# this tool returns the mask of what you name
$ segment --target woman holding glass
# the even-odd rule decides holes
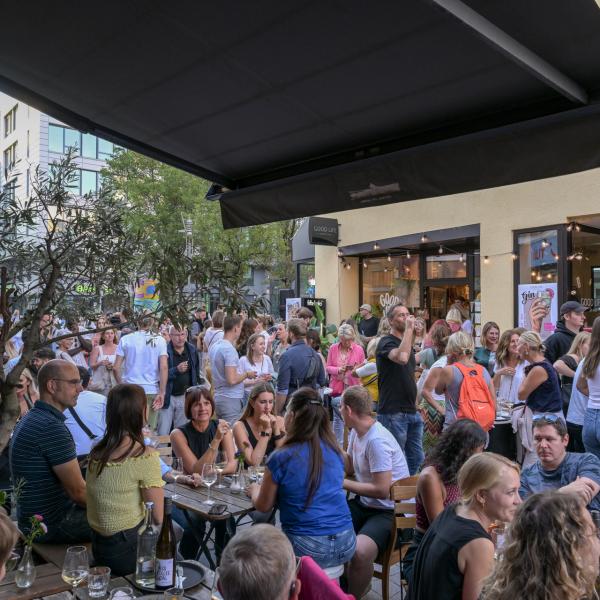
[[[259,332],[251,335],[247,344],[247,354],[240,359],[238,370],[241,374],[251,371],[257,374],[255,378],[244,380],[244,398],[246,402],[254,385],[255,385],[257,380],[271,381],[274,373],[274,369],[271,359],[266,353],[267,343],[265,337]]]
[[[347,387],[354,385],[360,385],[360,379],[352,374],[353,370],[366,362],[363,347],[356,343],[356,334],[354,328],[346,323],[339,326],[338,333],[339,342],[331,346],[328,353],[326,370],[330,378],[330,382],[333,412],[333,431],[339,444],[343,444],[344,430],[344,424],[339,412],[342,394]]]
[[[163,520],[163,483],[158,452],[150,446],[145,446],[143,431],[147,409],[145,392],[140,386],[132,384],[120,384],[111,389],[108,395],[106,407],[106,431],[104,436],[91,451],[86,480],[87,488],[87,518],[92,531],[92,550],[97,563],[108,566],[115,575],[125,575],[135,572],[136,560],[137,532],[144,519],[144,502],[154,502],[152,518],[157,525]]]
[[[106,396],[111,388],[117,384],[113,369],[114,363],[116,359],[117,341],[117,333],[116,329],[109,329],[100,333],[100,338],[99,345],[95,346],[90,354],[89,365],[93,372],[89,387],[90,391],[94,391]]]
[[[519,333],[514,330],[506,330],[501,336],[497,346],[495,370],[493,378],[494,386],[497,391],[498,403],[501,412],[504,407],[508,413],[508,409],[519,402],[518,393],[519,388],[525,377],[525,368],[530,362],[521,358],[518,351]]]
[[[193,386],[185,392],[184,414],[190,421],[183,426],[172,431],[170,436],[174,455],[182,459],[184,474],[200,473],[203,481],[209,488],[215,481],[215,466],[220,467],[221,473],[234,473],[237,467],[231,429],[225,420],[214,420],[215,404],[209,390],[200,386]],[[190,528],[190,524],[182,513],[174,507],[173,512],[173,519],[185,529],[180,546],[180,551],[184,558],[195,558],[198,548],[198,543]],[[218,558],[224,546],[226,530],[226,520],[218,522],[216,528],[216,543],[215,548]],[[204,531],[205,521],[195,514],[191,515],[195,530]],[[218,460],[221,451],[223,460]]]

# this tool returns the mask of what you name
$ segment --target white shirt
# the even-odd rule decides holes
[[[595,372],[593,378],[588,378],[587,380],[589,391],[587,409],[600,409],[600,366]]]
[[[373,483],[372,473],[391,471],[393,481],[410,476],[405,456],[393,435],[380,422],[375,422],[361,438],[354,429],[350,432],[348,444],[348,453],[352,458],[355,474],[358,481],[362,483]],[[394,509],[394,502],[389,499],[369,498],[361,495],[360,501],[364,506],[381,509]]]
[[[167,355],[167,346],[164,338],[149,331],[138,331],[122,337],[117,347],[116,356],[123,356],[122,379],[123,383],[131,383],[141,385],[147,394],[157,394],[159,390],[159,380],[160,376],[159,363],[159,358]]]
[[[262,361],[253,365],[250,362],[247,356],[243,356],[240,358],[238,370],[239,374],[250,371],[256,372],[257,376],[268,374],[273,375],[274,371],[273,365],[270,357],[265,354]],[[257,383],[257,380],[253,380],[244,386],[250,389]]]
[[[93,441],[89,437],[78,424],[68,409],[63,412],[66,418],[65,424],[71,433],[75,443],[77,455],[89,454],[92,446],[99,442],[105,432],[106,426],[105,422],[106,404],[107,398],[102,395],[88,390],[84,390],[79,394],[75,408],[77,414],[81,420],[96,437]]]

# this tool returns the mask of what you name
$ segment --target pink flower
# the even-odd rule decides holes
[[[33,515],[33,518],[40,522],[44,521],[43,520],[43,516],[38,514],[34,514],[36,515]]]
[[[40,527],[42,530],[44,534],[46,534],[48,533],[48,529],[46,525],[44,523],[40,522]]]

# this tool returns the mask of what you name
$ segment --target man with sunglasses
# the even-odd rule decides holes
[[[573,453],[566,450],[569,439],[565,422],[558,415],[546,414],[533,417],[533,438],[538,459],[536,463],[524,469],[521,474],[521,483],[520,494],[523,499],[535,493],[551,490],[574,493],[579,496],[590,510],[600,510],[600,460],[594,455],[590,453]]]
[[[76,543],[91,540],[91,531],[86,518],[86,485],[80,470],[73,439],[65,424],[64,410],[76,406],[78,396],[82,389],[79,371],[75,365],[64,360],[54,359],[43,365],[38,374],[40,397],[33,407],[19,422],[14,431],[10,451],[10,462],[13,482],[24,481],[18,504],[18,523],[21,531],[28,531],[31,526],[30,519],[35,514],[42,515],[48,532],[37,540],[44,543]]]

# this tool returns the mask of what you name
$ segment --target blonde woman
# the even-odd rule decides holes
[[[20,417],[22,417],[32,408],[34,403],[39,399],[39,392],[37,386],[29,369],[25,368],[21,374],[19,382],[16,386],[16,394],[19,402],[20,410]]]
[[[94,391],[106,396],[112,387],[117,384],[113,369],[116,358],[116,353],[118,340],[116,329],[109,329],[100,333],[100,337],[99,344],[93,348],[90,355],[89,364],[93,372],[89,388],[91,392]]]
[[[597,597],[595,590],[595,583],[599,573],[600,545],[596,528],[589,513],[578,498],[573,495],[554,492],[547,492],[530,496],[519,509],[508,531],[503,548],[495,564],[493,572],[484,587],[481,600],[514,600],[519,597],[531,600],[578,600]],[[550,538],[547,532],[561,532]]]
[[[453,334],[461,330],[463,319],[460,310],[456,306],[452,306],[448,311],[445,320],[449,325]]]
[[[477,348],[474,355],[474,361],[484,367],[490,375],[493,375],[496,359],[496,353],[500,335],[500,329],[496,322],[489,321],[484,324],[481,335],[481,346]]]
[[[414,330],[413,347],[414,351],[418,353],[424,348],[424,342],[427,336],[427,328],[425,320],[421,317],[416,317],[415,322]]]
[[[478,600],[484,581],[492,571],[494,560],[494,545],[489,532],[495,522],[511,522],[521,502],[519,493],[520,473],[518,465],[502,456],[492,453],[483,453],[471,456],[460,469],[458,476],[458,484],[461,494],[459,503],[450,505],[431,523],[420,544],[415,557],[413,573],[408,594],[409,600],[432,600],[456,598],[463,600]]]
[[[438,394],[445,393],[445,414],[444,429],[459,417],[459,405],[460,391],[464,378],[465,368],[477,374],[472,376],[482,379],[481,386],[488,388],[491,401],[495,401],[495,391],[493,382],[488,372],[473,361],[474,345],[473,338],[468,334],[462,331],[457,331],[450,336],[446,348],[446,354],[448,358],[448,365],[441,370],[435,390]],[[489,430],[490,426],[483,429]]]
[[[271,359],[266,353],[267,343],[262,333],[258,332],[251,335],[247,343],[247,354],[239,359],[238,373],[253,372],[256,376],[252,378],[246,378],[244,381],[244,401],[246,402],[254,385],[258,382],[256,380],[271,381],[273,377],[274,371],[273,365]]]
[[[591,333],[583,331],[575,336],[567,354],[563,355],[559,359],[555,361],[553,366],[559,375],[563,402],[563,412],[567,413],[573,385],[573,381],[577,367],[581,361],[587,355],[589,348]]]

